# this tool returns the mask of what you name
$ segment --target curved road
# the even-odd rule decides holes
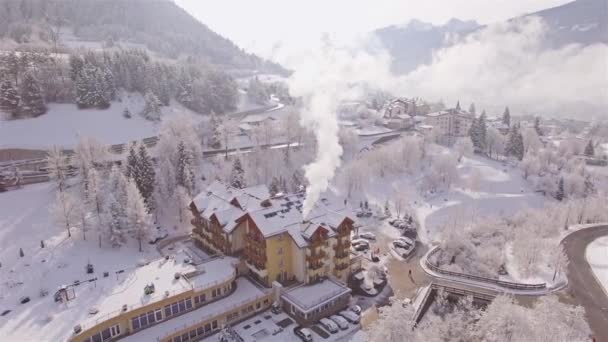
[[[597,341],[608,341],[608,297],[601,284],[599,284],[593,273],[585,257],[587,245],[596,239],[602,236],[608,235],[608,225],[583,229],[575,232],[566,237],[562,242],[566,253],[569,259],[568,270],[567,276],[569,281],[569,290],[577,303],[585,308],[587,319]]]

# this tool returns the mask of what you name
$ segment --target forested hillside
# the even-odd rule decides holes
[[[108,47],[121,42],[144,44],[150,50],[171,58],[187,55],[193,55],[210,63],[232,68],[258,69],[273,72],[285,72],[279,65],[263,60],[256,56],[245,52],[229,40],[215,33],[172,2],[165,0],[31,0],[0,0],[0,37],[10,38],[18,43],[26,43],[39,40],[54,44],[55,40],[60,39],[62,34],[69,30],[81,39],[103,41]]]

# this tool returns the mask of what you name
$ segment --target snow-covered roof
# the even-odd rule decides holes
[[[329,237],[335,235],[335,229],[348,217],[354,217],[352,211],[348,210],[343,198],[338,198],[330,192],[324,193],[307,218],[302,217],[302,209],[305,196],[303,192],[283,195],[279,197],[271,198],[265,185],[260,185],[242,189],[233,189],[219,182],[213,182],[207,190],[195,197],[194,203],[203,216],[208,218],[215,216],[226,232],[231,232],[238,224],[238,220],[247,214],[251,218],[264,236],[268,237],[287,232],[299,247],[307,246],[307,241],[319,227],[324,227],[328,232]]]
[[[255,285],[245,278],[241,277],[236,279],[236,290],[227,297],[206,305],[175,318],[167,320],[148,328],[126,337],[121,340],[125,342],[136,341],[155,341],[173,332],[182,328],[191,326],[208,319],[215,317],[232,309],[241,306],[246,303],[267,295],[267,292]]]
[[[200,289],[205,288],[222,281],[236,276],[235,268],[239,261],[235,258],[223,256],[213,259],[196,266],[196,272],[187,275],[187,279],[188,281],[194,289]]]
[[[249,210],[262,209],[261,202],[270,198],[269,189],[264,185],[259,185],[241,189],[233,188],[219,181],[215,181],[208,186],[206,190],[197,195],[193,200],[193,202],[202,217],[209,219],[213,216],[215,216],[225,231],[229,233],[237,226],[237,220],[245,214]],[[232,204],[235,199],[239,206]]]
[[[309,312],[326,303],[336,298],[350,293],[352,290],[339,282],[330,278],[311,285],[302,285],[288,290],[280,297],[283,299],[298,307],[302,312]]]

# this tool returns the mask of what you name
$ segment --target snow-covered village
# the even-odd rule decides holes
[[[0,0],[0,340],[10,342],[274,342],[294,341],[419,342],[439,341],[546,342],[608,341],[608,1],[602,0],[475,1],[465,0],[321,2],[171,0]]]

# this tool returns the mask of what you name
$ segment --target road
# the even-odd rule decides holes
[[[568,268],[569,292],[577,303],[585,308],[587,319],[597,341],[608,341],[608,297],[602,286],[597,281],[585,257],[586,249],[587,245],[596,239],[602,236],[608,235],[608,226],[600,226],[598,227],[588,228],[573,233],[564,239],[562,243],[569,260]]]

